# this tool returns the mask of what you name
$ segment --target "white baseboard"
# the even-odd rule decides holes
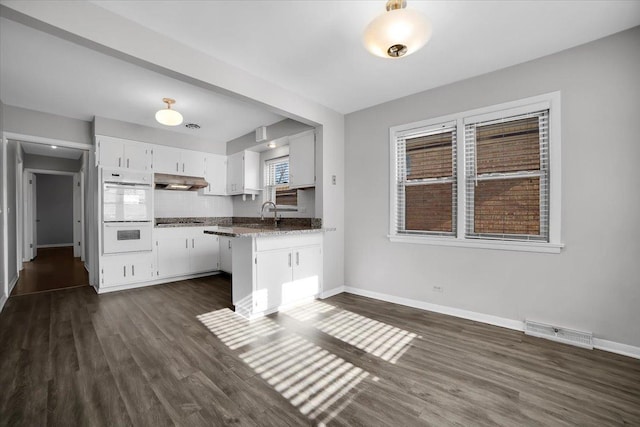
[[[345,292],[389,302],[411,307],[467,319],[519,331],[524,331],[524,322],[481,313],[480,313],[429,303],[422,301],[395,296],[352,287],[344,286]]]
[[[341,293],[345,292],[345,288],[344,286],[341,286],[325,291],[320,294],[320,299],[323,299],[328,298]]]
[[[597,349],[614,353],[634,358],[640,359],[640,347],[633,346],[629,345],[606,340],[597,338],[593,338],[593,345],[595,349]]]
[[[8,293],[7,298],[12,292],[19,278],[19,274],[17,274],[9,283],[8,289]]]
[[[70,247],[74,246],[73,243],[62,243],[58,244],[54,244],[38,245],[37,246],[38,249],[45,248],[64,247]]]
[[[343,286],[344,292],[411,307],[430,311],[475,321],[519,331],[524,331],[524,321],[510,319],[439,305],[412,299],[404,298],[382,293],[375,292],[353,287]],[[638,359],[640,359],[640,347],[633,346],[593,337],[594,348]]]
[[[2,311],[7,301],[15,286],[16,285],[20,275],[16,275],[9,283],[7,295],[1,295],[0,298],[0,312]]]

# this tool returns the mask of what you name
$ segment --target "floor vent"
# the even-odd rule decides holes
[[[584,348],[593,349],[593,338],[592,333],[588,332],[578,331],[573,330],[526,320],[525,321],[525,334],[543,338]]]

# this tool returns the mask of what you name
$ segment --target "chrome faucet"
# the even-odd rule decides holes
[[[265,207],[269,205],[273,205],[274,213],[274,227],[278,228],[277,227],[278,225],[277,208],[276,204],[272,201],[267,201],[265,202],[264,202],[261,208],[261,220],[264,220],[264,211]]]

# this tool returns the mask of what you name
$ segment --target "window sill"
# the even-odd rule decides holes
[[[462,247],[484,249],[531,252],[548,253],[560,253],[565,244],[537,242],[499,241],[475,239],[461,239],[449,237],[421,236],[389,235],[390,242],[421,244],[429,245],[444,246]]]

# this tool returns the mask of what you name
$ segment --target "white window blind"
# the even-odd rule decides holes
[[[281,157],[276,159],[266,160],[264,170],[265,194],[265,201],[272,201],[279,205],[284,205],[297,206],[297,190],[293,189],[289,189],[289,157]]]
[[[481,122],[465,123],[465,173],[466,180],[465,194],[465,237],[476,239],[549,241],[549,110],[535,112]]]
[[[399,134],[395,144],[396,170],[395,178],[396,194],[395,219],[395,232],[399,234],[421,234],[450,236],[456,234],[457,213],[456,128],[455,121],[443,124],[416,129]]]

